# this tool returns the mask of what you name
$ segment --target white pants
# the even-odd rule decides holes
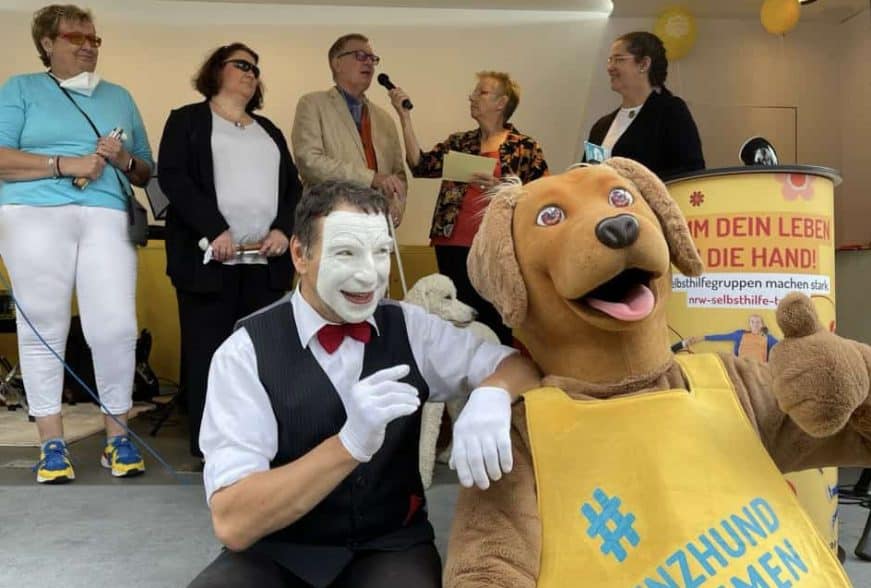
[[[102,402],[110,414],[125,414],[131,407],[137,331],[135,303],[137,256],[134,245],[127,238],[127,213],[119,210],[73,205],[53,207],[0,205],[0,253],[9,273],[14,296],[37,330],[54,350],[63,357],[70,324],[72,292],[75,287],[84,335],[92,351],[97,387]],[[41,342],[19,313],[17,320],[19,358],[30,412],[35,418],[60,414],[64,370],[62,365]]]

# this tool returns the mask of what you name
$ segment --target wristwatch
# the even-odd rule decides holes
[[[136,166],[135,157],[131,155],[130,159],[126,167],[125,172],[125,173],[129,175],[130,174],[134,171]]]

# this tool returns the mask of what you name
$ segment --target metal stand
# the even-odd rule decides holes
[[[859,541],[856,546],[854,552],[857,557],[865,561],[871,561],[871,513],[869,513],[865,526]]]
[[[864,529],[854,552],[857,557],[865,561],[871,561],[871,511],[869,514]],[[857,497],[866,497],[871,498],[871,493],[869,493],[869,487],[871,487],[871,469],[865,468],[853,489],[853,495]]]
[[[867,468],[862,471],[859,479],[853,489],[853,495],[859,497],[865,496],[871,499],[871,468]]]
[[[159,416],[155,415],[156,421],[149,434],[152,437],[156,437],[160,430],[165,424],[174,411],[181,395],[179,391],[172,395],[172,397],[165,403],[156,402],[154,398],[151,401],[159,406],[158,410]]]
[[[169,418],[176,409],[178,404],[184,397],[185,390],[183,385],[185,369],[185,357],[181,353],[180,360],[180,370],[179,372],[181,376],[174,395],[165,403],[152,399],[151,401],[159,405],[158,412],[154,415],[155,423],[150,432],[150,437],[156,437],[161,428],[164,426]]]
[[[28,408],[22,380],[21,380],[18,363],[14,366],[4,357],[0,356],[0,400],[6,407],[10,411],[14,411],[18,408]]]
[[[20,373],[19,364],[12,365],[10,361],[4,357],[0,356],[0,401],[10,411],[14,411],[20,407],[26,410],[28,407],[23,383]],[[16,324],[11,299],[5,291],[0,291],[0,333],[16,334]]]

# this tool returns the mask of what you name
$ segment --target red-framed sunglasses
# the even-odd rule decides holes
[[[94,35],[90,35],[78,32],[70,32],[66,33],[61,33],[57,36],[76,46],[83,46],[86,41],[94,48],[98,48],[102,45],[102,41],[101,37]]]

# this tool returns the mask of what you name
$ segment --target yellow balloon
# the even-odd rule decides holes
[[[800,4],[799,0],[764,0],[760,12],[760,19],[763,26],[769,33],[779,35],[785,34],[796,26],[799,20],[800,14]]]
[[[669,61],[674,61],[686,56],[694,45],[697,37],[697,28],[695,18],[689,11],[682,7],[671,7],[660,13],[654,26],[654,33],[662,40],[666,50],[666,56]]]

